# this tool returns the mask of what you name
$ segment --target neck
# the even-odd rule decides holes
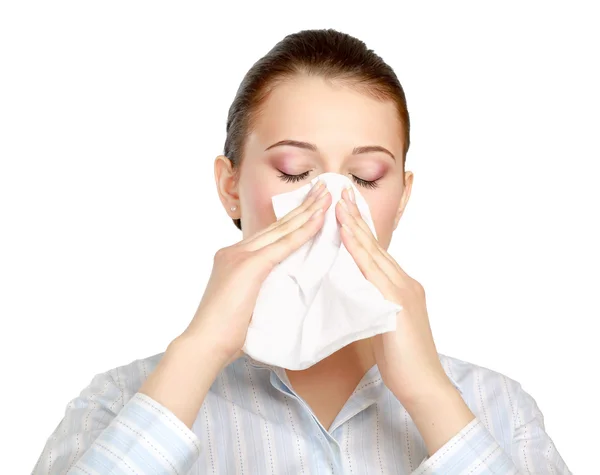
[[[287,375],[293,389],[309,406],[318,420],[328,430],[335,419],[366,373],[375,363],[373,352],[370,339],[355,341],[307,369],[299,371],[286,370]]]
[[[317,380],[320,376],[334,378],[342,375],[351,380],[356,380],[356,385],[364,375],[375,363],[372,347],[372,340],[369,338],[356,341],[344,347],[310,367],[306,369],[297,371],[291,370],[285,370],[293,386],[295,380],[309,380],[313,379]]]

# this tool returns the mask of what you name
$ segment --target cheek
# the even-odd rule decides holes
[[[392,200],[386,200],[376,199],[375,193],[372,200],[367,200],[380,245],[385,246],[389,243],[393,229],[395,217],[399,202]]]
[[[276,190],[272,190],[268,184],[257,179],[258,180],[249,180],[244,187],[240,187],[240,196],[242,213],[244,236],[246,237],[251,235],[273,223],[276,219],[272,204],[271,197],[279,192]]]

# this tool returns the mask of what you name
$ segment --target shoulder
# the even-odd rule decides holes
[[[529,400],[530,396],[524,392],[520,383],[507,375],[483,366],[439,353],[441,362],[449,378],[459,389],[465,402],[476,416],[496,438],[508,444],[515,430],[515,422],[519,417],[519,408],[525,400]]]
[[[517,394],[521,389],[521,384],[517,381],[506,375],[495,370],[470,362],[446,355],[439,354],[440,360],[449,378],[465,392],[468,393],[475,391],[497,389],[502,389],[507,393],[507,397]]]
[[[506,452],[512,456],[514,461],[524,472],[531,473],[529,467],[545,468],[541,471],[535,470],[535,473],[571,473],[556,448],[555,444],[546,431],[544,416],[535,398],[517,381],[497,371],[455,358],[440,354],[440,360],[448,376],[459,388],[465,402],[477,418]]]

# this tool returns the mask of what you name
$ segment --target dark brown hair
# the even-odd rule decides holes
[[[271,91],[278,84],[298,74],[308,74],[341,81],[380,100],[391,100],[395,103],[402,129],[404,146],[402,160],[403,171],[410,142],[410,123],[404,91],[393,69],[388,65],[363,42],[352,36],[332,29],[320,29],[318,30],[304,30],[287,36],[273,47],[269,52],[252,66],[243,79],[229,110],[226,127],[226,137],[223,154],[230,160],[237,173],[239,173],[245,139],[249,133],[251,125]],[[241,231],[241,219],[234,219],[234,223]]]

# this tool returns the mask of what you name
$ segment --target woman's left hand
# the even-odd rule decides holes
[[[453,387],[444,370],[438,355],[430,327],[426,306],[424,290],[420,283],[408,276],[397,263],[379,244],[361,215],[347,188],[342,193],[343,200],[336,205],[336,217],[342,225],[342,241],[367,280],[376,286],[387,300],[400,304],[404,308],[397,315],[397,330],[373,336],[373,345],[374,355],[384,383],[404,406],[409,407],[424,397],[430,396],[441,390],[446,391]],[[348,205],[346,211],[342,203]]]

